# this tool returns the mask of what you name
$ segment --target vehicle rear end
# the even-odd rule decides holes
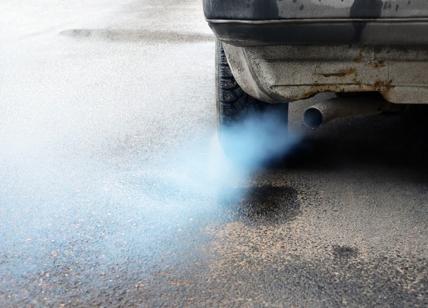
[[[240,87],[252,97],[264,102],[272,103],[289,102],[304,99],[322,92],[379,92],[388,102],[400,104],[428,104],[428,0],[395,0],[391,1],[369,0],[204,0],[204,9],[207,20],[218,38],[221,42],[232,73]]]

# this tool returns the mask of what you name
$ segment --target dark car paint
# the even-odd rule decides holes
[[[379,18],[381,15],[383,5],[381,0],[356,0],[353,4],[350,9],[350,18],[357,18],[361,16],[370,16],[373,18]],[[366,26],[366,22],[353,22],[354,30],[354,36],[352,40],[354,42],[360,42],[363,31]]]
[[[428,46],[428,20],[424,22],[378,22],[348,21],[337,21],[331,22],[317,21],[301,23],[296,22],[255,24],[249,23],[210,23],[211,28],[220,40],[233,45],[240,46],[275,45],[285,44],[290,45],[332,45],[355,44],[370,46],[401,46],[405,47],[416,46]]]
[[[428,17],[428,6],[426,0],[321,0],[317,1],[309,0],[203,0],[204,11],[207,19],[231,19],[254,20],[265,20],[299,18],[375,18],[383,17],[387,18],[418,17]]]
[[[428,1],[424,0],[321,0],[317,1],[311,0],[203,0],[204,8],[207,19],[212,29],[220,40],[239,46],[256,45],[291,44],[352,44],[356,43],[367,45],[428,45]]]

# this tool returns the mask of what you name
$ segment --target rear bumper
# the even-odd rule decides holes
[[[220,40],[233,45],[240,46],[275,45],[333,45],[354,44],[370,46],[428,46],[428,18],[401,18],[390,19],[384,18],[382,19],[303,19],[281,20],[232,20],[208,19],[209,25]]]
[[[380,92],[388,102],[402,104],[428,104],[428,48],[420,48],[367,47],[343,45],[333,46],[263,46],[239,47],[228,44],[223,44],[231,70],[236,80],[243,90],[251,96],[263,101],[273,103],[298,101],[323,92]]]

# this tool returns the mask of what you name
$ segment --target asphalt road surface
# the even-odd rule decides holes
[[[302,102],[292,105],[292,128],[299,138],[286,162],[237,174],[225,167],[215,137],[214,82],[214,39],[203,19],[200,0],[66,1],[48,0],[22,1],[2,0],[0,7],[0,307],[45,306],[263,306],[350,307],[361,306],[428,307],[428,170],[425,108],[411,110],[404,113],[334,121],[315,131],[303,130],[301,123]]]

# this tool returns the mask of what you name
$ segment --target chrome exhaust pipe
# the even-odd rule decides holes
[[[323,124],[338,118],[343,118],[357,116],[359,115],[364,116],[379,114],[384,110],[384,106],[388,103],[378,95],[354,95],[356,96],[342,97],[335,97],[323,102],[321,102],[309,107],[304,111],[303,120],[305,125],[311,128],[317,128]]]

